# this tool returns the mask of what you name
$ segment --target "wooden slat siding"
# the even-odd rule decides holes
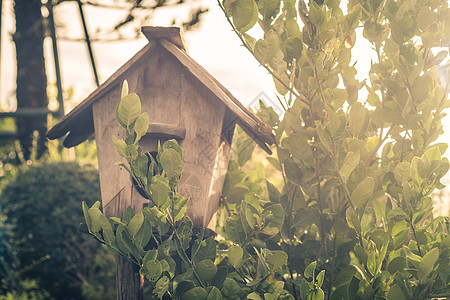
[[[270,152],[270,150],[265,143],[271,144],[275,143],[275,139],[271,131],[269,133],[267,125],[263,123],[244,107],[239,102],[236,98],[230,98],[224,90],[208,72],[185,53],[169,41],[163,39],[158,42],[172,54],[196,77],[209,89],[228,107],[235,113],[242,128],[245,131],[266,151]]]
[[[178,47],[187,53],[187,48],[184,41],[180,27],[166,27],[148,26],[144,26],[140,29],[149,41],[155,40],[166,39],[170,41]]]
[[[79,126],[78,121],[78,116],[86,110],[91,110],[92,104],[112,88],[114,87],[118,80],[122,81],[127,78],[122,78],[122,75],[131,67],[147,54],[151,55],[156,47],[151,42],[144,47],[121,67],[110,77],[95,90],[83,101],[65,116],[53,127],[47,132],[47,137],[52,140],[64,136],[68,132]],[[92,126],[91,133],[94,133],[94,128]]]

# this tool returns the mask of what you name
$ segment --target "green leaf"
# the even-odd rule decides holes
[[[267,179],[266,180],[266,184],[269,197],[269,200],[273,203],[279,203],[280,201],[281,195],[277,188]]]
[[[188,291],[193,288],[194,288],[194,285],[192,281],[181,281],[176,287],[175,291],[175,295],[177,298],[178,299],[182,297],[184,293]]]
[[[223,299],[222,295],[220,291],[217,287],[213,286],[210,291],[208,295],[207,300],[219,300]]]
[[[149,125],[149,117],[147,113],[146,112],[144,113],[139,115],[135,122],[134,129],[136,133],[136,140],[134,141],[139,141],[141,137],[142,137],[147,133]]]
[[[349,115],[349,130],[352,135],[352,136],[357,137],[363,133],[367,127],[369,122],[369,113],[367,109],[359,102],[356,102],[352,104]]]
[[[174,217],[174,220],[177,221],[181,220],[183,218],[187,208],[187,203],[188,199],[178,195],[177,197],[176,195],[174,202],[174,206],[172,210],[172,213]]]
[[[153,291],[153,293],[157,295],[160,298],[158,299],[162,299],[164,294],[168,291],[169,287],[170,280],[169,279],[167,276],[162,276],[157,282]]]
[[[144,219],[144,221],[142,225],[136,234],[134,238],[135,240],[136,246],[143,250],[144,248],[148,243],[149,242],[152,235],[152,228],[149,222],[147,222],[149,221]]]
[[[311,299],[314,300],[324,300],[324,293],[322,289],[319,289],[315,290],[313,295]]]
[[[179,145],[178,142],[174,139],[170,139],[165,142],[162,147],[163,150],[169,149],[173,149],[179,154],[182,159],[183,157],[182,149]]]
[[[406,258],[402,256],[397,256],[399,257],[396,257],[390,261],[388,266],[387,267],[388,272],[392,273],[390,274],[394,274],[397,272],[401,271],[407,266],[407,262]]]
[[[419,103],[423,101],[427,98],[430,93],[430,92],[433,87],[433,81],[431,76],[429,75],[424,75],[416,78],[411,88],[411,91],[413,98],[416,103]]]
[[[310,291],[313,290],[313,287],[309,286],[311,285],[307,280],[303,278],[301,281],[300,288],[300,295],[301,295],[300,299],[310,299],[312,298],[308,298],[310,294]]]
[[[255,55],[256,57],[261,64],[265,64],[269,62],[277,53],[280,49],[280,41],[279,37],[275,31],[271,30],[266,34],[266,36],[264,40],[258,40],[255,45],[255,51],[254,49]]]
[[[253,292],[249,294],[246,299],[255,300],[264,300],[255,292]]]
[[[261,215],[264,216],[264,220],[266,227],[277,228],[279,232],[284,222],[285,215],[284,210],[281,204],[273,204],[264,209],[264,210]],[[266,228],[262,231],[268,230]]]
[[[200,287],[193,287],[195,288],[188,290],[190,291],[185,292],[181,298],[181,300],[203,300],[207,299],[208,295],[207,291],[204,288]]]
[[[310,2],[309,18],[312,23],[316,26],[319,27],[323,24],[325,20],[325,16],[324,12],[322,12],[321,8],[314,2]]]
[[[124,79],[121,92],[121,99],[122,99],[126,96],[128,95],[129,91],[128,83],[126,79],[125,81]]]
[[[302,34],[296,19],[289,19],[285,21],[285,29],[288,35],[288,37],[297,37],[301,38],[302,36]]]
[[[265,19],[269,19],[278,14],[280,7],[281,1],[279,0],[259,0],[258,3],[258,9],[260,13]]]
[[[358,164],[359,164],[360,160],[360,153],[358,152],[348,152],[343,162],[342,166],[340,170],[341,175],[343,178],[345,182],[346,182],[350,175]]]
[[[237,244],[241,244],[245,241],[246,237],[246,236],[245,232],[242,226],[242,223],[238,215],[233,215],[232,217],[228,219],[225,223],[224,228],[225,237],[233,242]]]
[[[85,201],[83,201],[82,204],[82,209],[86,224],[89,232],[91,232],[91,220],[89,214],[89,208]]]
[[[238,268],[242,260],[243,254],[243,249],[240,247],[236,245],[234,245],[228,249],[228,259],[231,264],[232,265],[236,268]]]
[[[264,296],[264,300],[277,300],[277,297],[274,295],[269,293],[265,293]]]
[[[367,177],[361,181],[353,191],[351,194],[351,201],[353,205],[356,209],[363,205],[372,197],[374,190],[374,179],[371,177]]]
[[[128,248],[128,252],[132,254],[132,255],[135,259],[136,262],[140,262],[142,258],[142,257],[139,250],[134,243],[134,242],[128,231],[126,229],[121,232],[124,245]]]
[[[280,251],[279,250],[275,251],[272,251],[268,254],[267,255],[265,259],[271,268],[273,272],[274,271],[282,267],[283,266],[287,263],[288,256],[284,251]]]
[[[347,222],[350,228],[354,229],[358,234],[359,235],[361,235],[361,227],[359,218],[355,211],[352,207],[348,207],[346,211],[346,216]]]
[[[439,249],[437,248],[433,248],[424,255],[420,262],[418,266],[418,271],[417,273],[419,280],[423,281],[432,271],[439,257]]]
[[[302,183],[303,173],[302,169],[291,159],[288,159],[284,161],[284,169],[287,179],[292,183],[300,187]]]
[[[375,251],[369,251],[368,256],[367,263],[367,267],[370,273],[374,276],[376,273],[377,266],[376,259],[376,255]]]
[[[223,286],[221,290],[222,294],[223,295],[225,299],[235,299],[237,296],[240,300],[240,297],[238,297],[241,293],[241,287],[237,284],[235,280],[231,278],[226,278],[224,282]]]
[[[410,179],[410,175],[411,171],[410,172],[411,166],[412,165],[408,162],[401,162],[396,165],[394,172],[395,180],[396,178],[397,182],[402,183],[403,181],[407,181]]]
[[[125,141],[117,139],[114,135],[112,138],[113,143],[117,150],[120,156],[125,157],[125,148],[127,147],[127,143],[126,145]]]
[[[388,219],[395,221],[408,220],[408,218],[405,212],[400,207],[396,207],[389,211],[388,215]]]
[[[135,215],[134,211],[131,206],[129,206],[125,209],[122,220],[124,222],[122,223],[128,224],[134,216]]]
[[[170,189],[169,184],[167,181],[167,179],[159,175],[156,175],[152,177],[150,188],[151,198],[153,202],[154,202],[156,206],[160,207],[168,200]]]
[[[337,134],[341,127],[341,122],[337,113],[331,107],[327,105],[325,109],[326,110],[329,122],[329,123],[328,127],[332,136],[334,136]]]
[[[134,93],[130,93],[123,98],[120,102],[117,108],[117,116],[120,124],[123,124],[127,130],[131,130],[136,120],[139,116],[141,112],[141,104],[140,99],[138,95]]]
[[[206,259],[201,261],[195,265],[195,270],[199,277],[202,282],[210,282],[216,274],[217,272],[217,268],[213,261],[209,259]]]
[[[127,257],[130,251],[126,244],[123,240],[123,231],[127,229],[122,225],[121,224],[117,227],[116,232],[116,241],[120,251],[126,255]]]
[[[199,247],[196,253],[193,254],[196,262],[201,261],[207,259],[214,261],[216,257],[216,241],[211,237],[201,242],[200,241]]]
[[[242,167],[246,162],[250,160],[253,152],[256,145],[256,142],[252,139],[248,137],[244,138],[238,139],[235,142],[236,147],[238,156],[238,165]]]
[[[258,7],[256,3],[252,0],[236,0],[233,4],[231,11],[231,15],[233,19],[233,23],[237,30],[241,32],[245,32],[254,26],[256,23],[258,15]]]
[[[148,178],[146,178],[148,171],[148,157],[145,155],[140,154],[131,164],[132,165],[135,176],[141,179],[141,180],[145,180]]]
[[[389,300],[407,300],[407,299],[403,292],[402,288],[401,288],[396,284],[394,285],[392,285],[388,293],[387,298]]]
[[[228,274],[228,267],[222,266],[224,267],[219,267],[216,274],[212,280],[210,284],[220,289],[221,288],[222,288],[224,282]]]
[[[251,49],[254,50],[256,43],[256,39],[246,33],[244,33],[243,36],[246,42]]]
[[[323,125],[319,125],[317,128],[317,132],[319,137],[322,144],[330,153],[334,153],[333,141],[331,136],[330,134]]]
[[[434,146],[429,149],[423,154],[421,158],[422,160],[425,159],[430,163],[435,160],[440,160],[441,158],[441,154],[438,146]]]
[[[128,160],[126,161],[131,162],[135,160],[138,156],[138,146],[133,144],[131,145],[127,145],[124,149],[124,157]]]
[[[146,252],[145,257],[144,255],[143,260],[142,262],[144,266],[148,261],[156,260],[157,259],[158,251],[154,249]]]
[[[294,226],[298,229],[311,226],[313,224],[318,224],[318,223],[320,219],[320,214],[318,210],[318,209],[309,208],[307,209],[301,209],[297,210],[295,217],[293,226]]]
[[[153,281],[154,281],[158,280],[162,273],[162,269],[161,264],[158,260],[149,260],[144,266],[144,273],[148,280]]]
[[[160,159],[161,165],[165,173],[170,180],[177,178],[180,176],[183,170],[183,164],[182,159],[178,152],[176,150],[172,149],[167,149],[163,151],[160,157]]]
[[[317,287],[319,287],[319,289],[322,285],[324,280],[325,270],[322,270],[317,276]]]
[[[314,271],[316,267],[317,262],[315,261],[311,262],[305,269],[304,274],[305,278],[313,278],[314,276]]]
[[[141,227],[144,221],[144,216],[142,211],[140,211],[132,218],[127,227],[128,230],[132,237],[134,238],[137,233]]]
[[[396,248],[401,245],[400,244],[404,242],[408,236],[409,232],[409,229],[405,229],[397,233],[393,238],[393,244],[394,248]]]
[[[289,59],[294,59],[299,60],[301,56],[303,48],[303,44],[302,40],[298,37],[291,37],[286,40],[285,46],[286,52],[286,53]]]

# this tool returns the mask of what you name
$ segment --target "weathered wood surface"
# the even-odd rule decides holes
[[[115,88],[125,78],[124,74],[129,72],[144,56],[151,55],[158,51],[163,51],[158,45],[163,45],[163,48],[171,53],[186,67],[181,72],[183,74],[173,74],[173,78],[186,73],[191,73],[219,99],[223,102],[228,109],[233,112],[235,121],[266,151],[270,154],[270,150],[266,144],[273,144],[275,139],[271,131],[270,127],[262,122],[248,110],[208,72],[191,58],[190,58],[179,44],[182,43],[182,37],[179,29],[175,28],[147,27],[142,30],[149,36],[149,40],[154,41],[147,45],[117,71],[104,83],[87,98],[68,114],[46,134],[49,139],[55,139],[65,135],[68,131],[69,133],[65,146],[70,147],[74,146],[82,142],[92,135],[94,129],[91,122],[92,118],[92,107],[95,102],[102,98],[106,93]]]
[[[92,107],[93,103],[102,98],[104,94],[108,92],[123,81],[125,72],[126,72],[145,55],[151,55],[154,49],[151,44],[147,44],[127,62],[122,66],[109,78],[95,90],[84,100],[66,115],[54,126],[47,132],[47,137],[52,140],[62,137],[69,131],[69,135],[81,135],[86,138],[78,143],[81,143],[94,133],[94,126],[87,127],[83,130],[77,130],[80,124],[84,124],[88,117],[92,118]],[[66,146],[68,148],[74,146],[76,146],[71,143]]]
[[[116,256],[116,284],[117,300],[143,300],[144,282],[144,278],[139,272],[138,266],[133,263],[122,257]]]
[[[228,140],[222,137],[223,124],[226,106],[194,76],[184,71],[184,66],[170,54],[164,51],[158,51],[145,58],[124,74],[129,83],[129,90],[137,93],[141,97],[142,111],[148,113],[150,121],[153,125],[149,127],[149,132],[140,142],[142,149],[148,152],[157,150],[158,141],[162,143],[175,136],[183,149],[184,170],[179,187],[180,194],[190,198],[187,211],[196,226],[207,226],[217,208],[228,160],[230,148]],[[136,210],[142,210],[143,204],[148,202],[133,188],[130,175],[113,162],[123,161],[112,144],[112,136],[124,139],[126,132],[115,119],[115,108],[119,102],[121,86],[118,84],[93,105],[94,120],[97,144],[103,207],[107,216],[121,217],[125,208],[130,205]],[[158,130],[156,137],[152,135],[152,130]]]
[[[253,139],[257,142],[260,147],[270,154],[271,152],[266,143],[271,144],[275,143],[275,139],[269,126],[265,124],[244,107],[238,100],[231,95],[218,81],[203,68],[184,52],[182,51],[172,43],[165,39],[158,41],[162,46],[172,54],[204,85],[210,90],[237,116],[236,120],[244,131]]]
[[[144,26],[140,29],[149,41],[157,41],[161,39],[166,39],[168,40],[187,53],[187,48],[184,41],[180,27],[166,27],[148,26]]]

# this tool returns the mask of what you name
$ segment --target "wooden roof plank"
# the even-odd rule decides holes
[[[91,109],[92,104],[100,97],[112,88],[114,87],[114,83],[133,65],[148,53],[154,44],[150,43],[144,47],[122,66],[110,77],[96,89],[83,101],[72,110],[66,115],[53,127],[47,132],[47,137],[52,140],[64,136],[67,132],[71,130],[71,123],[77,119],[79,115],[87,109]],[[92,132],[94,132],[94,128],[92,126]]]
[[[146,55],[151,51],[158,51],[156,45],[160,45],[177,59],[180,63],[229,108],[231,112],[237,116],[238,123],[241,127],[250,137],[256,141],[259,146],[269,153],[271,152],[267,145],[275,144],[275,138],[270,127],[261,121],[238,101],[233,95],[199,64],[188,55],[182,38],[180,29],[175,27],[166,28],[162,27],[143,27],[142,30],[150,42],[120,68],[115,73],[69,113],[63,117],[61,121],[48,131],[47,136],[50,139],[55,139],[65,135],[70,131],[64,144],[67,148],[80,143],[94,132],[93,123],[88,122],[80,126],[78,122],[80,118],[92,118],[92,104],[117,84],[125,72]]]
[[[249,111],[234,97],[231,98],[229,92],[219,84],[217,84],[217,81],[202,67],[185,53],[167,40],[162,40],[158,42],[179,60],[188,70],[220,99],[247,127],[252,130],[255,136],[263,136],[266,143],[271,144],[275,142],[271,129],[267,128],[265,124],[258,119],[252,117],[253,114]]]
[[[184,40],[182,36],[181,28],[177,27],[168,27],[148,26],[144,26],[140,29],[146,37],[150,42],[154,41],[158,41],[161,39],[166,39],[168,40],[187,53],[187,48],[185,44]]]

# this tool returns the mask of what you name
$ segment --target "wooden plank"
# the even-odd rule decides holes
[[[168,27],[148,26],[144,26],[140,29],[149,41],[156,41],[162,39],[166,39],[168,40],[187,53],[187,48],[182,35],[181,29],[178,27]]]
[[[117,298],[115,299],[122,300],[143,300],[144,284],[144,278],[139,272],[139,267],[135,264],[131,262],[126,258],[120,256],[116,256],[116,286]]]
[[[72,129],[69,134],[65,138],[63,143],[64,147],[69,148],[77,145],[83,142],[90,137],[94,133],[92,127],[93,129],[93,121],[92,110],[93,109],[89,108],[81,113],[77,119],[78,126]]]
[[[251,138],[260,140],[257,142],[267,151],[268,147],[262,144],[266,143],[271,144],[275,143],[275,138],[271,131],[270,127],[259,120],[249,111],[234,97],[230,98],[231,93],[230,93],[222,86],[202,67],[191,58],[189,56],[167,40],[160,40],[159,43],[179,60],[192,74],[218,97],[238,118],[241,121],[242,127],[245,131],[252,131]]]
[[[143,48],[121,67],[110,77],[95,90],[83,101],[65,116],[54,126],[47,132],[47,137],[52,140],[64,136],[67,132],[72,130],[78,126],[78,117],[86,110],[91,108],[92,104],[113,88],[118,83],[124,80],[123,75],[128,69],[139,62],[142,58],[148,54],[154,53],[156,47],[152,47],[154,44],[149,43]],[[95,128],[91,127],[89,130],[93,133]]]

